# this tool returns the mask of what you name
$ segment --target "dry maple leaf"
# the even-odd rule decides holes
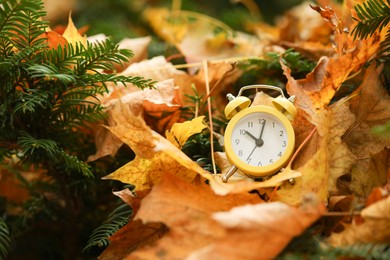
[[[380,170],[377,165],[381,161],[387,164],[386,150],[383,156],[379,156],[385,149],[390,147],[390,140],[382,138],[373,134],[371,130],[373,127],[384,124],[390,120],[390,97],[380,81],[380,73],[373,63],[366,71],[363,81],[354,94],[357,95],[351,101],[351,110],[355,115],[356,119],[343,136],[343,141],[346,142],[349,148],[358,159],[356,167],[352,171],[351,176],[352,182],[349,188],[357,195],[365,197],[377,186],[382,186],[386,180],[386,170]],[[366,176],[368,171],[373,174],[371,179]],[[386,159],[381,159],[384,155]]]
[[[169,172],[189,181],[193,181],[197,174],[205,174],[205,171],[171,143],[160,135],[149,128],[141,117],[134,115],[128,106],[118,103],[112,111],[112,117],[117,125],[108,127],[109,130],[132,149],[136,155],[135,159],[128,163],[109,175],[102,178],[105,179],[115,179],[123,182],[132,184],[136,186],[136,190],[147,190],[160,180],[163,174]]]
[[[216,212],[225,211],[240,205],[261,203],[262,201],[257,195],[248,193],[223,196],[218,196],[203,182],[190,183],[167,173],[159,184],[155,185],[151,191],[143,200],[140,208],[137,214],[134,218],[135,221],[141,221],[146,227],[150,224],[154,224],[159,223],[169,228],[169,231],[160,239],[155,243],[147,247],[141,248],[127,256],[126,259],[157,259],[163,251],[165,259],[182,259],[193,251],[211,243],[217,238],[224,235],[224,229],[212,218],[212,214]],[[112,237],[112,242],[100,258],[105,259],[106,254],[114,255],[118,258],[124,258],[125,256],[110,251],[118,248],[117,244],[123,243],[117,239],[117,233]],[[142,236],[132,245],[127,245],[128,253],[136,249],[136,245],[142,244],[144,236]],[[132,223],[131,221],[125,229],[130,237],[133,232]],[[156,234],[159,234],[160,229],[156,229]],[[118,250],[124,250],[119,247]]]
[[[384,41],[386,32],[377,33],[365,40],[355,40],[353,36],[345,33],[341,26],[342,22],[338,19],[335,13],[329,8],[324,9],[317,7],[313,9],[316,9],[334,29],[336,55],[329,57],[324,57],[320,59],[317,66],[312,72],[307,75],[305,79],[296,80],[292,78],[290,69],[282,63],[283,70],[288,80],[287,89],[290,95],[295,95],[297,99],[296,105],[310,115],[314,114],[316,109],[323,108],[327,106],[334,95],[344,81],[349,77],[350,73],[358,71],[368,61],[376,54],[380,47],[380,43]]]
[[[356,96],[351,101],[351,111],[355,114],[356,118],[355,122],[352,124],[343,137],[343,139],[348,145],[354,154],[359,158],[366,158],[370,156],[370,154],[377,153],[390,145],[390,141],[379,137],[371,133],[371,129],[375,126],[384,124],[390,120],[390,97],[386,90],[383,86],[380,79],[380,71],[377,71],[376,65],[372,64],[366,71],[363,81],[359,87],[354,93]]]
[[[371,154],[369,158],[363,161],[369,161],[369,165],[367,169],[366,162],[358,162],[352,169],[350,175],[350,182],[347,183],[348,191],[356,196],[356,197],[364,199],[368,197],[371,192],[377,187],[379,187],[387,183],[388,179],[388,175],[390,162],[390,153],[388,147],[382,151],[376,154]]]
[[[205,247],[194,252],[187,258],[192,260],[199,259],[271,259],[276,257],[290,241],[294,237],[300,234],[326,211],[323,204],[319,204],[314,197],[304,202],[302,208],[295,208],[279,202],[240,206],[234,208],[228,212],[219,212],[213,214],[213,218],[226,228],[226,234],[222,237],[217,239]]]
[[[134,115],[144,115],[148,113],[155,113],[173,112],[178,110],[180,106],[177,103],[175,99],[175,94],[176,90],[173,83],[173,80],[168,80],[157,83],[155,89],[151,89],[139,90],[129,89],[127,93],[123,89],[123,95],[119,94],[114,91],[108,96],[101,98],[101,101],[107,109],[108,119],[108,126],[115,126],[116,122],[113,118],[114,116],[112,110],[116,103],[121,103],[125,106],[129,107]],[[105,128],[100,126],[95,129],[95,143],[97,148],[97,152],[89,157],[87,161],[93,161],[108,155],[114,156],[123,143],[123,142],[116,137]]]
[[[343,99],[332,105],[331,109],[323,110],[319,110],[309,119],[313,126],[316,130],[317,134],[305,148],[301,154],[297,157],[297,163],[293,164],[296,170],[302,173],[302,177],[297,179],[295,185],[287,184],[282,185],[280,190],[278,190],[275,199],[286,202],[290,204],[299,204],[305,194],[309,192],[315,193],[322,201],[326,201],[329,195],[337,194],[337,179],[342,175],[350,171],[356,160],[354,156],[349,150],[346,144],[340,139],[353,121],[354,117],[348,109],[348,103]]]
[[[362,224],[353,223],[350,225],[346,226],[345,230],[340,233],[334,233],[328,238],[328,243],[336,247],[340,247],[358,244],[373,244],[388,243],[390,240],[390,197],[389,197],[377,202],[362,210],[361,215],[364,221]]]

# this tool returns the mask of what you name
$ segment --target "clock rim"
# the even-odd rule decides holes
[[[247,108],[240,111],[231,119],[227,126],[225,130],[224,138],[225,146],[225,151],[227,158],[229,162],[236,166],[240,171],[247,175],[251,177],[263,177],[271,175],[275,173],[279,170],[288,162],[292,155],[294,150],[295,144],[295,133],[291,123],[289,119],[279,111],[275,108],[263,105],[258,105],[251,107]],[[281,158],[274,163],[270,165],[264,166],[255,166],[249,165],[242,161],[234,152],[231,139],[234,127],[239,120],[245,116],[252,113],[258,113],[258,112],[271,114],[281,121],[284,126],[285,126],[287,134],[288,142],[286,149]]]

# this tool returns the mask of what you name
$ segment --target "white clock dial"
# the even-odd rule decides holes
[[[262,112],[254,112],[244,116],[237,122],[232,130],[230,143],[235,154],[240,160],[246,164],[257,167],[267,166],[276,163],[284,154],[288,145],[288,136],[287,131],[283,123],[275,116],[271,114]]]

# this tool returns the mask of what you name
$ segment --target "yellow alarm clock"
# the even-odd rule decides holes
[[[293,97],[285,98],[283,91],[277,87],[266,85],[251,85],[241,88],[236,98],[230,94],[227,95],[229,102],[225,108],[225,115],[227,119],[231,119],[226,128],[224,136],[225,150],[228,159],[233,166],[228,171],[222,178],[225,183],[232,176],[237,169],[246,175],[253,178],[262,178],[273,174],[277,172],[287,164],[293,153],[295,144],[295,134],[291,122],[297,114],[297,110],[293,104]],[[246,97],[242,96],[242,92],[249,89],[260,89],[258,88],[276,90],[280,92],[280,96],[272,100],[273,106],[259,105],[249,107],[251,101]]]

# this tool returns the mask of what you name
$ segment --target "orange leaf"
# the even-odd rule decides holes
[[[329,237],[328,242],[333,246],[338,247],[349,246],[359,244],[373,244],[388,243],[390,240],[390,196],[384,199],[377,202],[362,210],[361,215],[364,221],[362,224],[353,223],[350,225],[346,226],[345,230],[340,233],[334,233]]]
[[[314,197],[308,198],[301,208],[295,208],[279,202],[251,205],[247,205],[234,208],[228,212],[221,212],[213,214],[213,218],[225,227],[226,232],[222,238],[218,238],[212,243],[201,249],[192,253],[188,259],[273,259],[280,253],[293,237],[297,236],[301,233],[322,215],[326,208],[317,202]]]
[[[53,31],[49,31],[44,33],[40,36],[37,38],[46,38],[47,40],[49,50],[50,49],[57,49],[59,45],[63,46],[67,44],[68,42],[66,39],[57,33]]]
[[[334,29],[336,45],[336,55],[330,58],[324,57],[320,59],[316,68],[304,79],[296,80],[292,78],[290,69],[282,63],[283,70],[288,80],[287,89],[290,95],[295,95],[297,99],[296,105],[310,115],[314,115],[316,109],[323,108],[327,106],[334,95],[344,81],[349,77],[351,72],[357,72],[368,61],[376,54],[380,47],[380,43],[384,41],[386,32],[377,33],[365,40],[355,40],[352,35],[344,33],[341,22],[331,8],[324,9],[317,7],[316,10],[322,14]]]
[[[135,221],[141,221],[148,231],[150,230],[147,226],[150,224],[158,224],[166,226],[170,229],[163,237],[153,244],[147,243],[147,247],[138,248],[138,246],[145,243],[136,242],[133,244],[128,244],[126,248],[139,249],[126,257],[142,259],[153,259],[158,257],[162,251],[166,259],[182,259],[193,251],[209,244],[215,241],[215,239],[224,235],[224,229],[210,216],[215,212],[226,211],[236,206],[248,204],[261,203],[261,199],[256,195],[247,193],[223,196],[216,195],[207,184],[199,182],[192,184],[166,172],[163,177],[161,182],[153,187],[152,191],[143,200],[140,209],[135,217]],[[119,247],[115,244],[122,242],[117,240],[112,242],[106,250],[107,252]],[[127,235],[132,236],[133,231],[131,221],[126,228]],[[117,258],[124,258],[126,255],[119,255],[115,252]]]

